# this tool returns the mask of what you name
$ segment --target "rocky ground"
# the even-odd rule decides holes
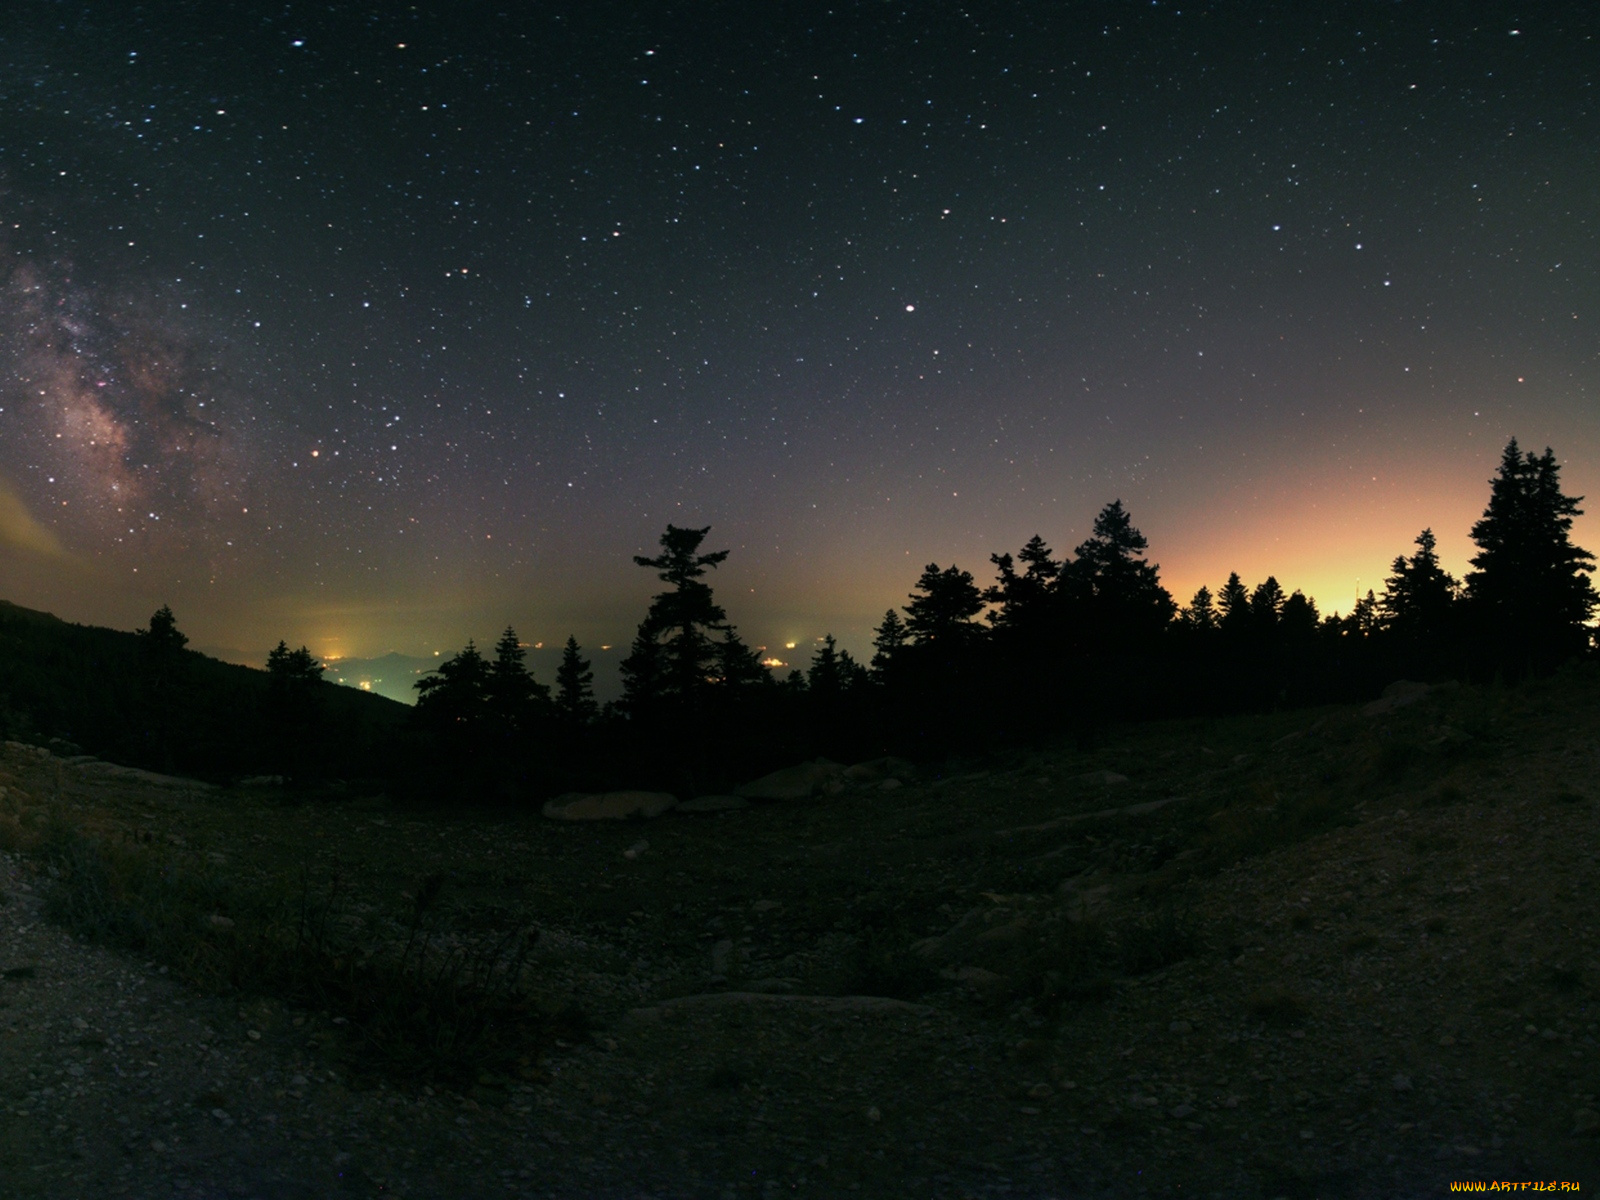
[[[285,804],[8,748],[0,765],[0,819],[16,852],[0,861],[0,1191],[9,1196],[468,1197],[1075,1196],[1433,1196],[1469,1179],[1593,1183],[1600,1143],[1600,959],[1596,953],[1600,683],[1577,676],[1514,690],[1445,688],[1384,706],[1127,729],[1093,751],[1054,748],[931,772],[899,789],[643,822],[577,823],[406,812],[376,800]],[[76,940],[42,917],[50,878],[25,835],[52,811],[95,833],[250,879],[335,861],[355,883],[350,925],[381,928],[423,872],[445,870],[463,930],[533,919],[544,931],[532,969],[545,997],[578,1001],[594,1021],[591,1038],[553,1046],[535,1069],[452,1089],[363,1064],[332,1017],[259,996],[197,993],[158,962]]]

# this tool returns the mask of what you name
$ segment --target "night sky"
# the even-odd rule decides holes
[[[1061,4],[286,4],[9,1],[0,17],[0,597],[76,620],[134,628],[167,601],[194,642],[259,661],[280,637],[323,654],[446,653],[513,623],[527,640],[626,643],[657,582],[630,562],[671,523],[713,526],[708,547],[734,551],[712,582],[747,641],[781,647],[832,631],[857,650],[930,561],[989,574],[988,557],[1039,533],[1061,552],[1081,541],[1102,504],[1123,499],[1179,601],[1232,571],[1306,589],[1326,612],[1347,608],[1429,524],[1458,576],[1506,438],[1558,451],[1567,490],[1600,499],[1600,13],[1588,4]],[[1600,550],[1600,517],[1583,518],[1575,540]]]

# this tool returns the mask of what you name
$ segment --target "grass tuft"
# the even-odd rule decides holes
[[[527,966],[538,932],[528,928],[495,938],[469,940],[437,927],[436,917],[444,878],[432,875],[416,887],[404,939],[398,945],[360,941],[350,933],[349,888],[336,872],[315,883],[307,872],[292,886],[240,888],[215,871],[167,858],[138,844],[112,844],[80,833],[54,815],[44,829],[39,850],[55,880],[46,895],[46,915],[75,934],[151,956],[204,990],[273,996],[294,1006],[340,1016],[352,1066],[469,1086],[482,1071],[525,1072],[558,1027],[569,1040],[581,1035],[585,1023],[569,1011],[557,1018],[540,1010],[527,991]]]

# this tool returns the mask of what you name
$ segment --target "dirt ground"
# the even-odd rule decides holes
[[[363,1064],[332,1017],[256,995],[203,995],[152,959],[76,940],[42,916],[51,878],[38,857],[15,852],[0,862],[0,1194],[22,1197],[491,1197],[1017,1196],[1419,1197],[1447,1193],[1453,1180],[1575,1183],[1590,1195],[1600,1152],[1600,958],[1596,952],[1600,684],[1582,675],[1516,689],[1444,688],[1370,714],[1354,708],[1138,727],[1106,736],[1099,748],[1048,747],[924,772],[898,789],[643,822],[567,824],[526,817],[408,811],[379,799],[310,801],[140,777],[10,744],[0,765],[0,807],[19,829],[53,809],[85,829],[250,880],[321,868],[351,880],[350,924],[381,937],[422,874],[446,873],[454,920],[464,932],[535,923],[542,934],[531,970],[543,998],[580,1004],[593,1024],[588,1039],[552,1046],[534,1070],[452,1088]]]

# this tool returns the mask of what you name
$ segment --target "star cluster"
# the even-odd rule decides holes
[[[1458,571],[1470,518],[1506,436],[1561,450],[1575,492],[1596,478],[1596,20],[1582,5],[1517,15],[1437,4],[1344,10],[1184,4],[723,6],[541,5],[471,13],[457,6],[22,2],[0,18],[0,489],[61,552],[0,532],[7,598],[124,625],[169,600],[203,643],[252,651],[284,637],[330,651],[434,650],[514,621],[529,637],[624,641],[652,582],[629,564],[668,521],[715,525],[730,612],[759,643],[837,632],[853,647],[930,559],[975,568],[1036,532],[1068,549],[1107,499],[1126,500],[1175,590],[1269,571],[1338,608],[1429,523]]]

